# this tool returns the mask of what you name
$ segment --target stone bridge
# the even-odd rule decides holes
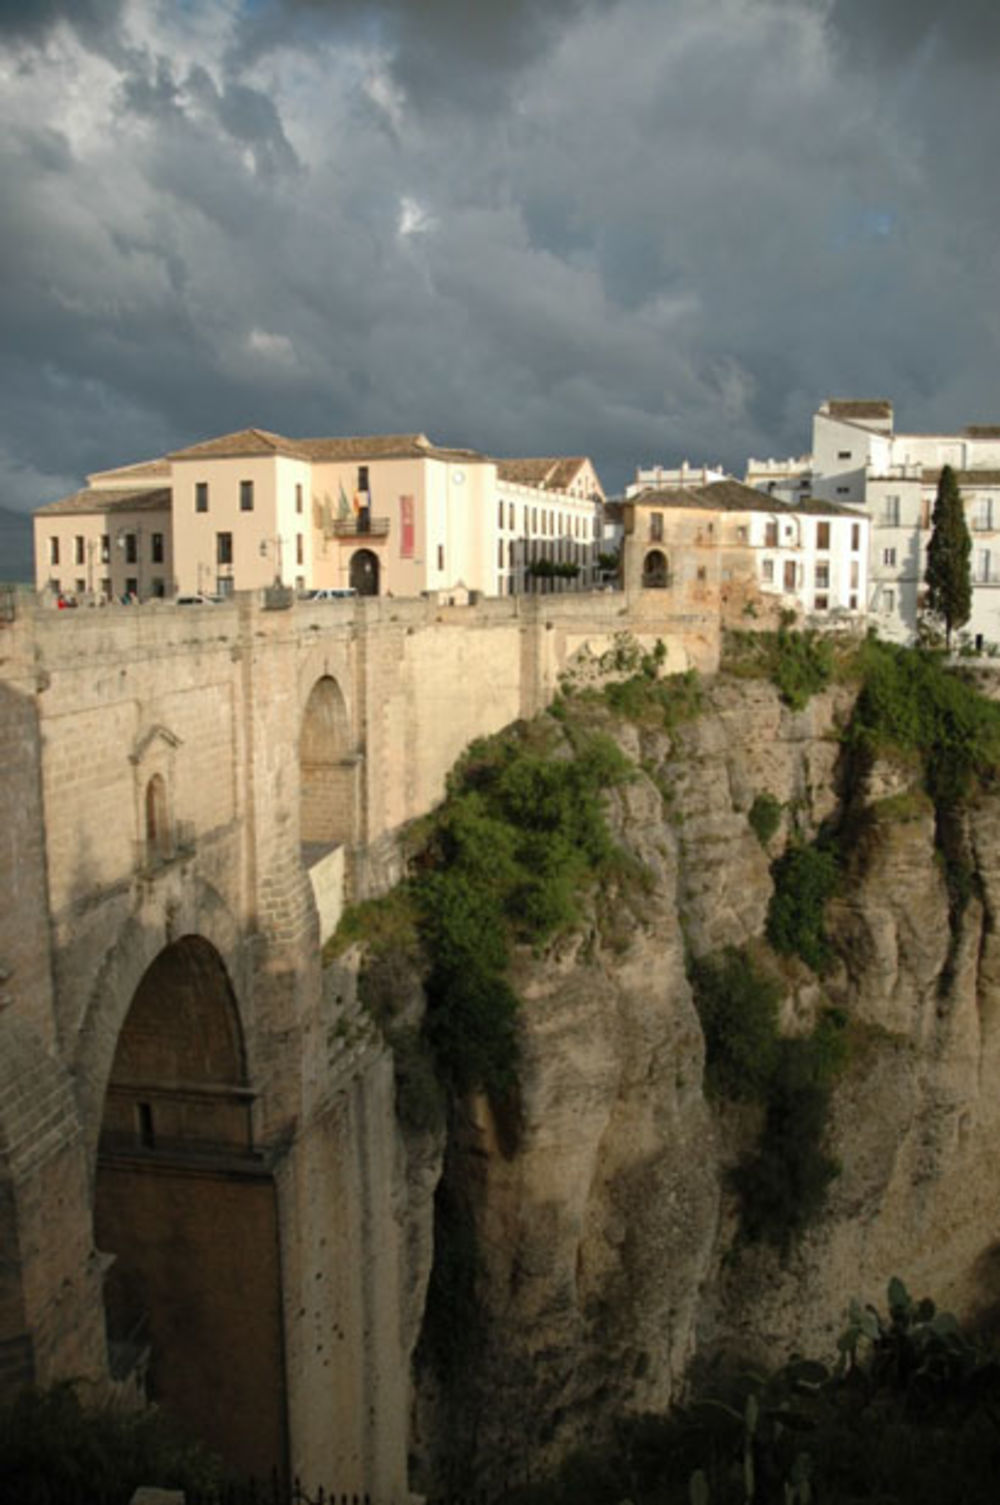
[[[0,626],[0,1390],[72,1376],[161,1401],[242,1471],[264,1473],[274,1465],[339,1489],[369,1489],[381,1501],[405,1500],[409,1367],[423,1301],[406,1204],[404,1152],[394,1125],[392,1063],[371,1030],[345,1030],[341,1002],[323,980],[320,942],[333,931],[344,899],[383,890],[398,874],[397,833],[440,798],[447,770],[468,741],[542,708],[574,654],[603,650],[621,630],[668,641],[671,667],[715,667],[719,630],[710,614],[667,618],[659,601],[610,594],[484,602],[470,607],[374,598],[272,609],[248,596],[204,610],[159,606],[54,613],[24,608]]]

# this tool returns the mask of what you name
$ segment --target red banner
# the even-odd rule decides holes
[[[415,541],[414,499],[412,495],[400,496],[400,558],[414,558]]]

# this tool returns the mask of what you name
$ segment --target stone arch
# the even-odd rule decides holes
[[[164,945],[140,977],[119,1032],[103,1106],[94,1200],[94,1236],[107,1261],[105,1293],[109,1361],[113,1378],[139,1389],[220,1454],[238,1472],[260,1474],[285,1467],[286,1452],[277,1204],[272,1176],[254,1146],[246,1048],[237,998],[222,956],[202,935],[186,933]]]
[[[300,841],[307,846],[352,845],[355,839],[357,796],[357,758],[352,747],[347,709],[339,684],[333,676],[324,673],[314,684],[306,701],[299,741],[300,789]]]
[[[374,596],[379,595],[380,567],[379,557],[372,550],[362,549],[356,551],[351,557],[349,571],[349,584],[359,595]]]
[[[670,583],[667,557],[661,549],[651,549],[646,552],[643,560],[642,589],[662,589],[667,587]]]

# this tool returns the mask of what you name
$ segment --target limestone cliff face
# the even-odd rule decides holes
[[[886,801],[913,777],[904,770],[877,767],[868,783],[875,814],[854,855],[848,893],[828,911],[839,962],[823,983],[798,962],[788,967],[784,1022],[790,1032],[809,1027],[821,1008],[835,1003],[854,1021],[852,1063],[837,1088],[829,1138],[842,1167],[822,1217],[785,1262],[768,1246],[734,1249],[738,1215],[724,1173],[757,1133],[755,1110],[713,1107],[703,1095],[704,1044],[685,971],[685,946],[698,955],[762,935],[771,891],[770,865],[795,825],[807,837],[838,804],[839,728],[850,714],[850,692],[830,690],[796,715],[761,681],[718,681],[708,690],[703,714],[671,733],[619,726],[619,739],[645,772],[613,796],[618,835],[653,875],[647,892],[594,908],[587,928],[542,956],[519,955],[513,980],[523,1000],[523,1134],[516,1154],[501,1154],[484,1104],[461,1133],[450,1173],[464,1182],[475,1210],[481,1265],[478,1291],[487,1321],[483,1351],[451,1402],[424,1381],[417,1405],[418,1445],[427,1455],[465,1445],[482,1483],[537,1474],[573,1448],[599,1436],[615,1413],[663,1408],[677,1395],[694,1354],[734,1346],[772,1360],[792,1350],[829,1353],[850,1297],[880,1298],[891,1273],[956,1309],[984,1311],[1000,1297],[1000,947],[992,918],[1000,905],[1000,799],[986,800],[970,813],[965,839],[976,881],[953,945],[946,884],[934,850],[934,812],[918,798]],[[765,853],[747,821],[750,804],[763,791],[783,802],[783,825]],[[954,977],[945,993],[938,982],[947,963]]]

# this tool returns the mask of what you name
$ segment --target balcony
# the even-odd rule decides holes
[[[996,525],[991,515],[990,517],[975,517],[972,521],[972,531],[979,533],[992,532],[997,531]]]
[[[338,518],[333,520],[333,536],[340,538],[386,537],[390,529],[390,519],[386,517],[373,517],[361,511],[357,516],[348,518]]]
[[[971,577],[971,584],[976,587],[995,587],[1000,586],[1000,571],[996,568],[990,568],[985,570],[973,570]]]

